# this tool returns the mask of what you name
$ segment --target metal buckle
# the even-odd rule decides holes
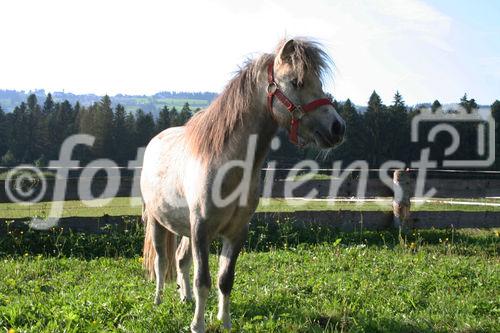
[[[295,106],[295,107],[291,113],[293,118],[297,120],[299,120],[303,117],[304,113],[304,112],[301,106]]]
[[[277,83],[273,81],[274,82],[270,82],[267,88],[267,93],[270,95],[274,94],[278,89],[278,87]]]

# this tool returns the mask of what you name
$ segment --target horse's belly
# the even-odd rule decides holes
[[[168,180],[160,178],[158,181],[158,185],[155,190],[154,199],[147,204],[148,208],[153,214],[160,224],[161,224],[171,231],[179,235],[186,236],[190,236],[190,211],[185,196],[178,189],[177,182],[173,181],[172,178]]]
[[[164,207],[160,207],[158,214],[159,223],[164,226],[172,232],[181,236],[190,236],[190,232],[189,211],[188,207],[170,207],[166,209]]]

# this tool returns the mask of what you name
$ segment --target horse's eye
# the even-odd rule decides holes
[[[290,81],[293,87],[296,88],[296,89],[301,87],[302,85],[303,84],[299,83],[297,78],[294,79]]]

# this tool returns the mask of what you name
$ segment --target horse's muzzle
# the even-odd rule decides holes
[[[332,147],[342,143],[342,142],[344,138],[346,127],[344,121],[339,120],[335,119],[332,124],[330,132],[332,138],[328,141],[331,141],[332,145]]]

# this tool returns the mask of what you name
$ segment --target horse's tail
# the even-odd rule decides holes
[[[153,242],[154,224],[158,222],[152,217],[148,215],[145,205],[143,205],[142,219],[145,229],[145,235],[143,251],[143,266],[146,272],[146,277],[150,280],[155,280],[155,260],[157,254]],[[165,282],[170,282],[174,281],[176,276],[175,257],[177,243],[175,234],[165,228],[164,230],[165,236],[163,240],[164,242],[163,246],[162,246],[166,260],[165,278]]]

